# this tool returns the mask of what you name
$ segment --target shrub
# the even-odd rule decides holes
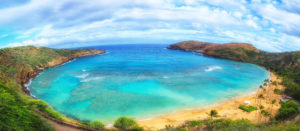
[[[276,102],[275,98],[273,101],[272,99],[272,104],[275,104]]]
[[[135,126],[131,128],[130,131],[143,131],[144,129],[144,128],[139,126]]]
[[[261,105],[260,104],[259,109],[264,109],[264,107],[265,106]]]
[[[172,125],[165,125],[165,130],[167,131],[171,131],[175,130],[174,126]]]
[[[257,97],[260,98],[262,98],[260,99],[264,98],[263,94],[261,94]]]
[[[298,108],[299,105],[294,101],[288,101],[286,102],[280,102],[281,106],[281,107],[286,108],[291,107],[295,109],[299,109]]]
[[[143,128],[138,126],[138,125],[134,119],[127,117],[121,117],[119,118],[115,121],[114,126],[115,127],[121,130],[133,130],[138,131],[143,130]]]
[[[299,113],[298,108],[298,104],[293,101],[289,101],[285,102],[280,102],[281,106],[279,110],[279,113],[275,116],[276,120],[285,120],[290,119],[294,117]]]
[[[271,116],[271,114],[265,110],[261,110],[261,114],[265,116]]]
[[[102,122],[98,121],[93,121],[89,123],[88,126],[89,128],[97,130],[103,130],[104,128],[104,124]]]
[[[202,122],[197,120],[190,120],[192,121],[188,121],[186,124],[190,127],[201,127],[202,126]]]
[[[243,110],[247,112],[251,112],[258,109],[257,108],[257,107],[252,106],[248,105],[247,106],[245,105],[241,105],[240,104],[239,109]]]
[[[229,119],[218,119],[216,120],[208,121],[204,121],[204,130],[213,130],[220,131],[218,130],[225,131],[242,131],[252,129],[250,128],[254,127],[254,123],[253,125],[250,121],[246,120],[238,120],[234,121]]]

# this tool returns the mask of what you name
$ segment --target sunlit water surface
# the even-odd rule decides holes
[[[198,107],[210,105],[219,101],[231,98],[251,92],[261,84],[268,76],[267,71],[255,65],[206,57],[194,53],[170,50],[164,48],[168,45],[119,45],[117,46],[105,46],[93,47],[107,50],[106,54],[91,56],[77,59],[63,65],[45,70],[39,76],[32,80],[30,87],[32,95],[47,102],[58,111],[70,117],[82,120],[100,120],[106,123],[111,123],[120,116],[127,116],[139,119],[146,119],[160,114],[172,112],[181,109]]]

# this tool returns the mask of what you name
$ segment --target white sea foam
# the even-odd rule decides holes
[[[163,76],[164,79],[170,78],[167,76]]]
[[[219,66],[210,66],[206,68],[205,71],[208,72],[216,70],[221,70],[223,68]]]
[[[84,73],[84,74],[76,76],[78,78],[84,79],[85,78],[89,75],[88,73]]]
[[[28,83],[24,84],[24,87],[29,90],[29,87],[32,82],[32,79],[30,79]]]
[[[86,72],[86,69],[81,70],[84,72]]]
[[[104,79],[101,77],[91,77],[84,79],[79,82],[87,82],[97,80]]]
[[[112,52],[106,51],[104,54],[110,54]],[[102,54],[98,54],[101,55],[102,55]]]
[[[70,60],[58,66],[63,66],[64,65],[72,62],[76,60],[76,58],[72,60]]]

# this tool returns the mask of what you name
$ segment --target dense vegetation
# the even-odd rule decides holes
[[[293,118],[299,113],[298,108],[299,105],[293,101],[289,101],[285,102],[280,102],[281,106],[279,110],[279,112],[276,116],[276,118],[275,116],[276,120],[286,120],[292,118]]]
[[[140,131],[145,130],[141,127],[139,127],[139,126],[134,119],[127,117],[121,117],[117,119],[114,124],[114,127],[122,131]]]

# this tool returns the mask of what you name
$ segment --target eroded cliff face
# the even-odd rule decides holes
[[[25,84],[29,82],[31,78],[33,78],[38,75],[39,72],[35,71],[31,68],[27,67],[24,65],[22,65],[19,69],[17,74],[16,75],[17,84],[18,82],[22,88],[22,89],[26,94],[30,95],[30,94],[29,90],[25,87]]]

